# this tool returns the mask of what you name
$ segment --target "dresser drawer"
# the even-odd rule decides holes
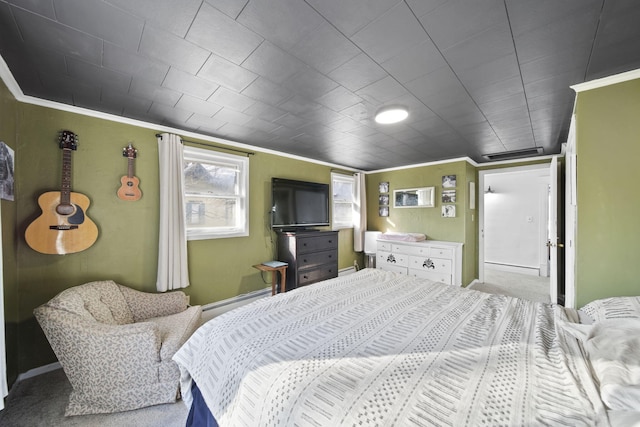
[[[300,254],[311,252],[314,252],[332,249],[336,249],[338,246],[338,242],[337,235],[330,235],[322,236],[306,237],[302,237],[298,238],[297,245],[297,253]]]
[[[378,252],[376,258],[376,266],[388,265],[392,265],[406,268],[409,264],[408,255],[400,253],[384,252]]]
[[[440,273],[448,275],[451,275],[452,269],[452,261],[449,259],[443,259],[432,257],[423,257],[411,256],[409,259],[409,268],[418,270],[431,271]]]
[[[435,247],[430,247],[429,254],[429,256],[437,258],[440,258],[453,259],[453,249],[449,248]]]
[[[321,265],[315,268],[306,269],[298,271],[297,278],[298,286],[308,285],[309,284],[335,277],[337,277],[338,273],[338,266],[337,261],[333,263]]]
[[[414,246],[408,246],[394,245],[394,251],[401,251],[409,255],[422,256],[426,257],[430,256],[431,252],[431,247],[426,245]]]
[[[386,271],[390,271],[405,274],[407,274],[408,270],[407,267],[404,267],[391,264],[387,264],[383,265],[376,265],[376,268],[379,269]]]
[[[431,271],[413,269],[409,269],[409,275],[411,276],[423,278],[431,280],[431,281],[443,283],[448,285],[452,285],[452,276],[445,273],[442,273]]]
[[[298,268],[303,269],[329,263],[337,262],[336,256],[336,252],[332,250],[328,251],[317,252],[307,253],[303,253],[298,256]]]
[[[388,242],[384,242],[378,241],[377,244],[377,252],[383,251],[387,252],[391,252],[392,250],[392,243]]]

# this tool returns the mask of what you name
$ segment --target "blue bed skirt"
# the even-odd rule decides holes
[[[199,389],[194,380],[191,389],[193,400],[186,423],[186,427],[218,427],[218,424],[207,406]]]

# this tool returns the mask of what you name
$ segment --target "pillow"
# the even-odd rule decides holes
[[[417,233],[409,233],[391,232],[387,232],[382,234],[378,237],[380,239],[402,241],[409,242],[417,242],[426,240],[427,236],[425,234]]]
[[[587,304],[579,310],[581,318],[586,315],[595,322],[599,322],[605,320],[610,319],[631,318],[640,319],[640,296],[634,296],[630,297],[615,297],[597,300]]]
[[[590,325],[565,324],[564,326],[567,331],[583,342],[589,360],[599,384],[601,399],[609,409],[631,411],[640,411],[640,319],[615,319],[606,320]]]

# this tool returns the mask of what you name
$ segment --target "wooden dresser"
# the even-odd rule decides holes
[[[462,286],[462,243],[441,241],[408,242],[385,240],[377,240],[376,268],[412,275],[451,285]]]
[[[286,278],[286,289],[290,290],[302,286],[338,276],[338,231],[300,231],[298,232],[279,232],[277,244],[278,250],[278,260],[289,263]]]

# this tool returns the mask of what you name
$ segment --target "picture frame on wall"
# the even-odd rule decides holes
[[[389,205],[389,195],[387,194],[380,194],[379,197],[379,205],[381,206],[385,206]]]
[[[0,140],[0,198],[12,201],[14,200],[14,179],[15,155],[14,150],[10,148],[7,144]]]
[[[454,205],[443,205],[442,208],[442,217],[447,218],[452,218],[456,217],[456,206]]]
[[[442,203],[455,203],[456,201],[456,190],[443,190],[442,193]]]
[[[379,185],[379,193],[388,193],[389,191],[389,182],[380,182]]]
[[[387,206],[380,206],[379,209],[379,216],[382,217],[388,217],[389,215],[389,207]]]
[[[442,187],[445,188],[454,188],[457,186],[456,179],[456,175],[446,175],[442,176]]]

